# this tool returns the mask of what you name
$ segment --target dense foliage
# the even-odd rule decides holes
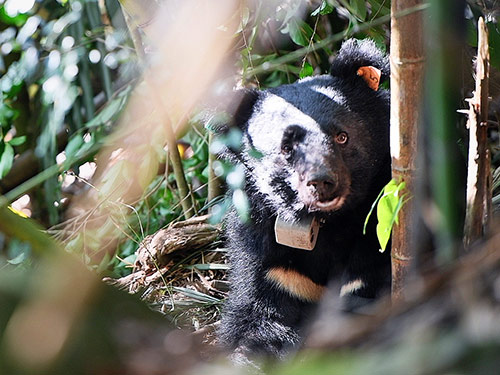
[[[2,137],[0,146],[1,154],[2,193],[11,201],[24,197],[13,205],[19,211],[23,210],[68,243],[70,251],[78,251],[83,236],[92,241],[92,233],[69,232],[67,219],[76,220],[67,210],[74,195],[93,187],[89,182],[95,167],[94,156],[104,144],[112,144],[113,140],[108,137],[135,86],[139,83],[142,67],[130,38],[121,8],[116,0],[108,0],[104,3],[75,1],[15,2],[11,0],[2,5],[2,48],[5,74],[1,77],[2,105],[0,112]],[[389,7],[384,1],[317,2],[306,6],[298,0],[281,4],[259,1],[254,9],[240,8],[240,26],[234,37],[234,51],[241,57],[235,62],[242,85],[264,88],[292,82],[304,76],[328,72],[330,59],[344,38],[355,33],[357,37],[372,37],[382,46],[386,45]],[[182,215],[173,174],[158,174],[135,205],[128,221],[128,226],[116,234],[122,239],[117,245],[116,258],[110,250],[91,261],[94,254],[87,254],[87,262],[116,275],[124,275],[140,240]],[[192,128],[184,137],[180,147],[188,149],[183,162],[187,180],[194,192],[197,210],[205,210],[208,173],[208,136],[198,115],[194,115],[190,121]],[[15,239],[4,240],[4,261],[17,263],[23,259],[24,249]],[[165,155],[160,148],[152,157],[165,161]],[[29,170],[21,161],[20,156],[29,157]],[[221,165],[225,174],[230,173],[230,167]],[[30,178],[30,184],[19,185]],[[124,171],[116,170],[117,177]],[[118,182],[109,177],[111,184]],[[311,48],[316,43],[320,48]]]

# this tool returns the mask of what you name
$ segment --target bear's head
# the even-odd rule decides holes
[[[374,80],[386,79],[389,74],[388,60],[371,40],[358,41],[351,39],[344,43],[332,65],[331,74],[303,79],[295,83],[263,91],[248,90],[243,92],[243,97],[234,115],[234,125],[242,131],[243,137],[241,150],[226,151],[226,156],[245,165],[248,191],[258,201],[286,220],[292,221],[308,211],[328,215],[350,209],[355,209],[369,198],[371,202],[387,181],[390,170],[389,139],[389,92],[372,85],[365,73],[375,72]]]

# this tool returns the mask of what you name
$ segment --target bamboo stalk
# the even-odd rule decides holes
[[[392,177],[399,183],[405,181],[405,188],[402,194],[406,194],[410,197],[402,207],[399,213],[399,225],[393,226],[391,255],[392,271],[392,296],[394,300],[401,300],[409,268],[414,257],[413,232],[415,227],[413,209],[413,199],[416,170],[417,148],[417,133],[420,116],[422,93],[424,64],[423,29],[422,12],[412,13],[398,19],[395,15],[410,8],[421,6],[422,0],[394,0],[391,5],[391,112],[390,136],[392,163]]]
[[[71,109],[71,121],[69,122],[71,131],[75,132],[83,126],[83,122],[81,112],[81,107],[80,98],[77,97],[75,100]]]
[[[488,147],[488,139],[487,135],[489,66],[488,31],[482,16],[478,23],[478,46],[476,68],[476,81],[474,95],[469,101],[468,119],[467,126],[470,134],[469,141],[468,173],[467,180],[467,204],[464,231],[464,246],[468,247],[477,240],[481,238],[487,230],[491,214],[491,184],[490,153]]]
[[[83,56],[79,62],[80,72],[78,78],[80,85],[82,89],[82,95],[83,105],[85,109],[85,117],[87,121],[93,118],[95,114],[94,95],[90,75],[90,71],[89,62],[87,56]],[[80,18],[76,23],[70,26],[70,32],[74,37],[77,43],[82,43],[84,33],[83,20]]]
[[[426,91],[425,96],[427,117],[425,122],[429,151],[429,163],[423,167],[428,169],[431,192],[430,206],[434,214],[426,216],[436,245],[436,262],[441,265],[450,264],[455,261],[458,253],[457,241],[462,238],[463,226],[463,211],[460,203],[464,201],[463,183],[459,178],[461,172],[465,169],[465,165],[460,163],[461,157],[458,145],[458,136],[456,128],[458,120],[457,107],[461,99],[460,92],[460,81],[462,54],[464,43],[463,36],[465,4],[465,0],[432,0],[426,25],[426,34],[431,42],[427,44],[428,69],[426,79]]]
[[[100,71],[103,84],[104,92],[106,96],[106,99],[110,99],[113,93],[112,88],[110,73],[108,68],[105,63],[104,59],[106,55],[106,51],[105,47],[101,41],[96,43],[102,58],[99,62]],[[98,2],[95,0],[91,0],[86,2],[85,7],[88,20],[91,28],[94,30],[104,27],[101,21],[101,15]]]

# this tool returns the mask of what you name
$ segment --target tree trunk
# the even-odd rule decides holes
[[[413,202],[412,197],[414,190],[417,148],[417,130],[420,117],[424,61],[422,14],[421,10],[401,17],[395,17],[400,12],[421,5],[422,0],[393,0],[391,6],[391,116],[390,135],[392,163],[392,176],[398,184],[404,180],[406,187],[402,193],[409,197],[399,212],[399,225],[394,226],[392,234],[392,247],[391,251],[392,265],[392,297],[397,300],[401,298],[409,265],[412,258],[412,231],[414,227]]]

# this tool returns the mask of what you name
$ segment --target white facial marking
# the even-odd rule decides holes
[[[347,283],[342,286],[340,292],[340,296],[342,297],[346,295],[351,294],[358,290],[362,289],[365,285],[363,281],[361,279],[357,279]]]
[[[313,90],[324,95],[328,97],[337,103],[341,105],[345,105],[345,99],[343,95],[338,91],[333,89],[334,88],[323,86],[313,86],[312,89]]]
[[[265,155],[281,152],[278,147],[285,129],[290,125],[299,125],[306,130],[313,131],[317,131],[319,126],[314,119],[305,114],[282,98],[272,94],[268,94],[261,104],[261,109],[250,120],[248,126],[248,133],[254,143],[254,147]]]

